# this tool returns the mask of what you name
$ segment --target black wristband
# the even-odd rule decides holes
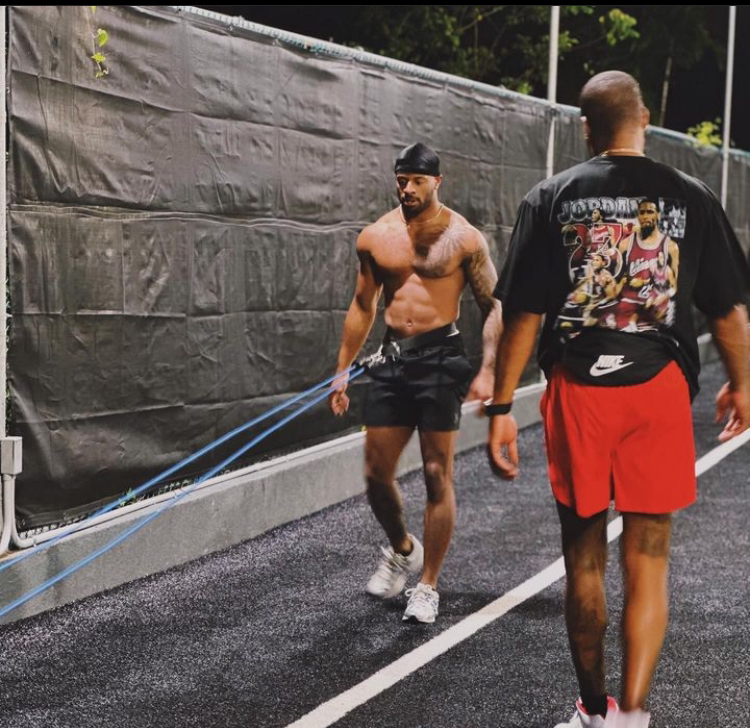
[[[485,405],[485,413],[490,417],[498,415],[504,415],[510,413],[512,406],[512,402],[508,403],[498,404],[493,403]]]

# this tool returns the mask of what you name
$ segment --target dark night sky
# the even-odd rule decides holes
[[[689,72],[678,68],[673,73],[666,118],[666,127],[683,132],[689,127],[702,121],[724,116],[724,68],[719,68],[715,59],[708,56]],[[252,6],[202,6],[208,10],[231,16],[240,16],[254,22],[314,37],[341,43],[348,40],[347,28],[358,6],[341,6],[256,5]],[[750,69],[750,6],[738,6],[734,78],[734,95],[732,115],[732,145],[750,151],[750,94],[747,90]],[[728,6],[718,6],[710,10],[710,22],[725,42],[728,22]],[[575,99],[560,98],[560,102],[575,104]],[[652,118],[656,118],[657,110],[652,108]]]

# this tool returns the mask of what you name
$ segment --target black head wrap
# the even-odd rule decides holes
[[[397,157],[394,168],[395,174],[423,174],[431,176],[440,176],[440,162],[439,158],[433,150],[420,142],[404,147]]]

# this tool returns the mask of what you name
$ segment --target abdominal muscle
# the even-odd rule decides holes
[[[385,321],[389,328],[397,338],[404,338],[432,330],[451,323],[458,318],[460,306],[460,297],[464,284],[464,274],[459,268],[451,275],[435,279],[425,279],[414,273],[409,276],[403,284],[391,291],[386,285],[385,296]]]

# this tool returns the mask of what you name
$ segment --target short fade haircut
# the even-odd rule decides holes
[[[580,93],[579,102],[582,116],[586,117],[594,142],[605,143],[614,137],[615,133],[624,126],[640,122],[644,106],[639,84],[632,76],[621,71],[606,71],[591,78],[584,86]]]

